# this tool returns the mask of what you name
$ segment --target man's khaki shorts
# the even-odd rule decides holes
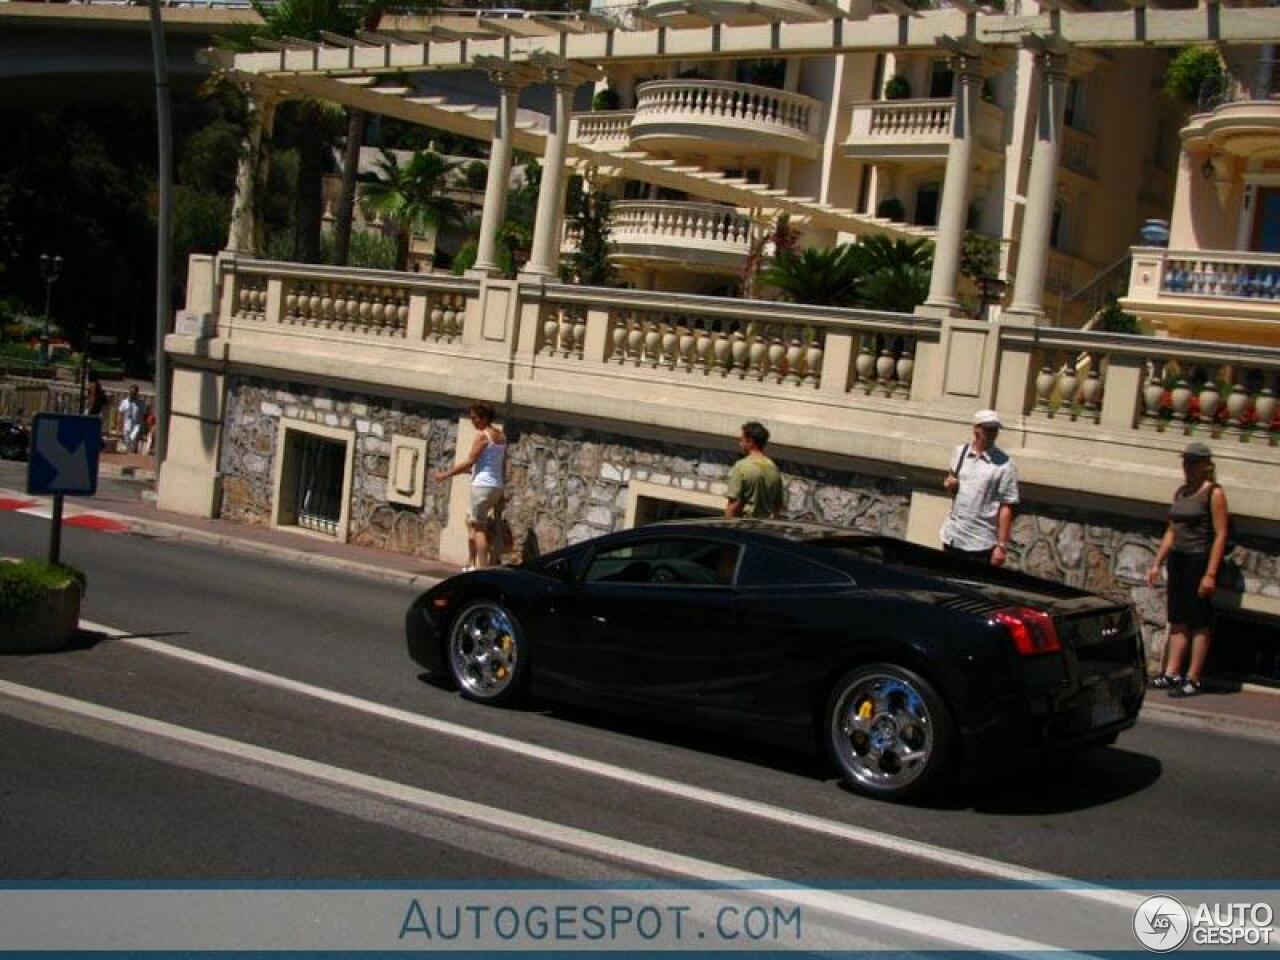
[[[503,488],[486,486],[472,486],[470,493],[470,510],[467,520],[468,526],[488,528],[492,526],[503,503]]]

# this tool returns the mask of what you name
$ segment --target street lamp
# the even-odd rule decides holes
[[[1007,286],[1007,282],[997,276],[987,275],[980,275],[976,279],[979,295],[979,304],[975,319],[982,319],[985,315],[989,306],[999,303],[1002,298]]]
[[[41,366],[47,366],[50,358],[50,313],[52,289],[59,277],[63,266],[63,258],[59,255],[51,256],[46,253],[42,253],[39,259],[41,276],[46,286],[46,296],[43,321],[43,332],[40,343],[39,359]]]

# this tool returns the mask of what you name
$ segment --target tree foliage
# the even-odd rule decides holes
[[[1185,107],[1195,108],[1198,104],[1202,93],[1207,91],[1212,84],[1220,83],[1223,76],[1223,67],[1218,52],[1210,47],[1188,47],[1180,50],[1169,63],[1164,77],[1163,92],[1177,103]]]
[[[396,225],[398,239],[395,269],[406,269],[411,235],[429,230],[439,230],[449,224],[463,222],[462,209],[457,202],[442,193],[456,166],[437,153],[419,152],[412,155],[407,164],[401,166],[395,153],[384,150],[379,158],[374,180],[366,184],[364,194],[367,207]]]
[[[808,248],[799,253],[787,251],[779,255],[774,264],[761,275],[762,281],[778,290],[784,299],[799,303],[903,312],[910,312],[927,297],[933,254],[932,244],[927,240],[893,240],[877,235],[862,237],[852,244],[842,244],[828,249]]]
[[[579,284],[594,286],[611,286],[617,281],[616,271],[609,257],[612,246],[610,241],[611,197],[601,190],[584,190],[581,181],[575,178],[570,193],[570,216],[579,233],[578,247],[571,256],[567,265],[568,279]]]

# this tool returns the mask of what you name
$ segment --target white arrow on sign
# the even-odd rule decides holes
[[[62,489],[81,490],[90,487],[89,460],[86,444],[82,442],[73,450],[69,450],[62,445],[57,436],[58,421],[43,418],[38,421],[34,445],[36,452],[48,462],[55,472],[55,477],[49,487],[52,492]]]

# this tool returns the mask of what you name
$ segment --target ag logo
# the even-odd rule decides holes
[[[1139,905],[1134,915],[1133,924],[1134,933],[1140,943],[1149,950],[1162,953],[1171,951],[1184,944],[1190,929],[1190,918],[1186,909],[1180,901],[1170,896],[1158,895],[1148,898]]]

